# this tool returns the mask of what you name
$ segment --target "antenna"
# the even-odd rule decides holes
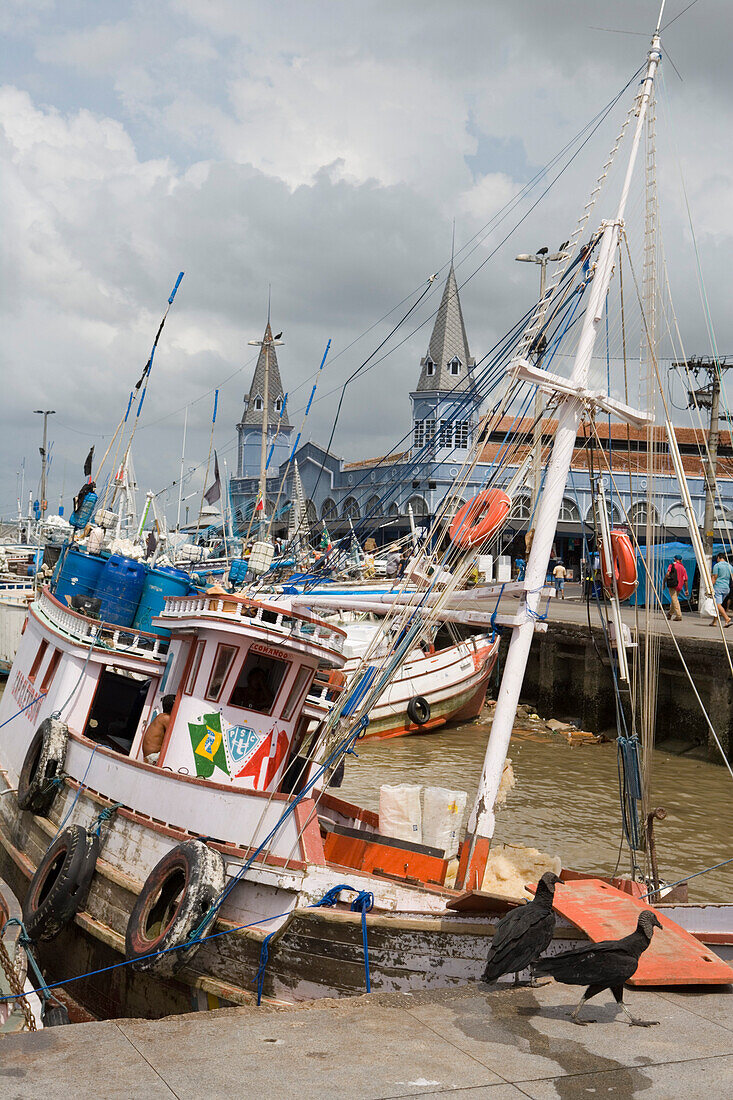
[[[452,231],[451,254],[451,264],[453,264],[454,257],[455,237],[455,231],[456,221],[454,216],[452,224]]]
[[[655,35],[660,35],[661,27],[666,0],[661,0],[661,5],[658,18],[657,27],[656,25]]]

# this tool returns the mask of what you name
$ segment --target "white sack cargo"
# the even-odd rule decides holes
[[[450,859],[458,850],[462,822],[468,796],[465,791],[447,789],[439,787],[426,787],[424,791],[423,804],[422,827],[423,844],[443,850],[446,858]]]
[[[421,789],[420,785],[395,785],[385,784],[380,787],[379,814],[379,834],[417,843],[422,843],[422,820],[420,796]]]

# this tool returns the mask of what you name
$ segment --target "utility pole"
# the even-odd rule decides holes
[[[49,415],[55,414],[55,410],[34,410],[34,413],[43,415],[43,443],[41,448],[39,448],[42,461],[41,475],[40,510],[40,520],[43,520],[47,507],[47,489],[46,485],[47,465],[47,422]]]
[[[703,530],[703,540],[706,556],[712,560],[715,525],[715,504],[717,473],[717,458],[719,439],[719,408],[722,371],[733,368],[733,363],[729,363],[724,359],[705,359],[698,357],[685,361],[673,363],[673,368],[683,368],[697,380],[702,373],[708,381],[699,388],[688,388],[688,407],[710,408],[710,415],[707,439],[707,454],[705,462],[705,506]]]
[[[532,460],[532,493],[530,515],[534,514],[539,496],[541,485],[542,469],[541,464],[543,396],[538,387],[535,394]],[[546,284],[546,270],[548,262],[557,262],[568,256],[561,248],[557,253],[549,254],[549,249],[545,246],[533,254],[520,254],[514,258],[521,262],[532,262],[540,265],[540,291],[539,302],[541,307],[545,296]],[[539,340],[534,348],[537,364],[541,363],[546,345],[545,333],[541,333]]]
[[[259,537],[263,538],[266,506],[266,474],[267,442],[269,399],[269,364],[270,348],[274,346],[280,346],[285,342],[280,339],[282,332],[273,338],[270,329],[268,316],[268,326],[263,341],[249,340],[249,345],[258,346],[264,349],[263,419],[262,423],[261,442],[260,471],[257,504],[261,504],[261,512],[259,524]]]

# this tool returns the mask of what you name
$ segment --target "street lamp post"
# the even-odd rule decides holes
[[[543,409],[543,398],[539,387],[535,393],[532,462],[532,494],[530,516],[534,514],[541,487],[541,467],[542,433],[541,421]],[[519,262],[532,262],[540,265],[540,292],[539,303],[543,303],[546,287],[546,270],[548,262],[557,262],[567,257],[567,253],[562,250],[549,255],[549,249],[545,246],[533,254],[520,254],[514,258]],[[542,357],[543,351],[537,350],[537,358],[538,364]]]
[[[47,509],[46,479],[47,473],[47,421],[49,416],[55,414],[55,410],[40,410],[33,410],[37,414],[43,415],[43,440],[42,447],[39,448],[42,460],[41,481],[40,519],[42,520]]]

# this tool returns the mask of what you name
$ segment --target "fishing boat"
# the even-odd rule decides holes
[[[491,675],[497,660],[500,641],[498,632],[473,634],[462,640],[451,639],[445,644],[431,642],[416,647],[408,655],[372,708],[365,739],[387,739],[409,734],[425,734],[451,723],[467,723],[479,717],[484,704]],[[376,622],[344,622],[338,618],[327,620],[339,623],[345,631],[344,653],[347,659],[342,671],[336,673],[323,671],[317,674],[307,698],[307,704],[322,721],[331,703],[347,686],[359,669],[363,655],[379,628]],[[307,605],[318,604],[318,597],[309,597]],[[352,603],[359,608],[358,597]]]
[[[168,596],[147,631],[110,613],[104,623],[63,605],[46,587],[32,605],[0,709],[0,872],[23,901],[23,915],[50,982],[61,982],[97,1016],[154,1016],[264,998],[289,1001],[378,990],[412,990],[477,980],[497,918],[512,903],[483,889],[496,826],[497,803],[524,672],[534,632],[544,630],[547,568],[579,424],[601,412],[638,425],[650,424],[650,415],[589,386],[589,368],[622,235],[628,183],[640,145],[661,53],[657,28],[629,114],[631,152],[615,216],[604,220],[581,252],[579,248],[597,189],[568,245],[566,266],[541,302],[505,372],[507,403],[519,388],[542,388],[556,407],[557,425],[536,515],[525,580],[487,587],[486,596],[518,595],[514,613],[486,615],[485,627],[508,629],[511,635],[478,792],[464,836],[435,847],[385,833],[380,815],[337,797],[330,785],[342,765],[358,767],[358,748],[379,700],[416,648],[431,638],[437,622],[484,613],[455,606],[477,546],[490,546],[512,506],[504,481],[491,483],[456,516],[439,516],[451,582],[439,591],[429,581],[415,593],[398,593],[345,688],[321,716],[309,712],[308,698],[318,671],[344,672],[346,632],[291,601],[218,591]],[[559,916],[551,951],[618,928],[660,891],[653,881],[605,883],[566,868],[555,898]],[[663,916],[664,930],[645,954],[652,973],[633,979],[652,984],[730,984],[733,973],[709,945]],[[572,371],[567,379],[538,367],[532,352],[557,300],[575,286],[583,307]],[[603,530],[618,674],[627,676],[627,642],[617,614],[619,592],[610,531]],[[730,935],[733,906],[724,905],[700,936]],[[640,792],[624,786],[625,824],[639,819]],[[633,733],[624,739],[625,774],[632,778],[639,747]],[[155,723],[165,731],[156,753],[144,750],[145,736]],[[707,586],[710,572],[703,554],[700,566]],[[506,401],[484,419],[503,414]]]

